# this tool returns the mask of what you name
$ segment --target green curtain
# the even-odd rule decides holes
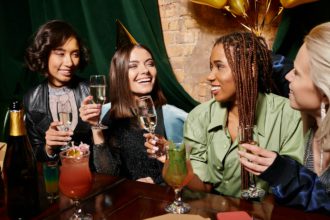
[[[62,19],[72,24],[84,40],[91,52],[91,63],[84,71],[78,74],[85,78],[93,74],[101,74],[108,75],[110,60],[114,52],[116,32],[115,20],[119,18],[136,39],[140,43],[149,47],[154,54],[161,86],[169,103],[177,106],[189,112],[197,103],[184,90],[177,81],[171,68],[165,48],[163,39],[158,4],[158,0],[45,0],[32,0],[26,1],[14,0],[8,1],[2,0],[0,3],[0,55],[0,72],[2,80],[0,82],[0,119],[2,123],[9,104],[12,99],[21,99],[23,95],[27,90],[41,81],[42,77],[38,74],[29,72],[24,67],[24,52],[33,34],[38,28],[42,24],[51,19]],[[3,140],[5,130],[3,123],[0,126],[1,135],[0,140]]]
[[[273,51],[278,54],[281,54],[293,61],[300,47],[303,43],[304,36],[314,27],[319,24],[325,22],[330,21],[330,0],[321,0],[313,3],[304,4],[290,9],[285,9],[283,13],[282,18],[275,39],[273,46]]]

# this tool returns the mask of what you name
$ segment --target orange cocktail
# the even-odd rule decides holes
[[[65,152],[61,152],[60,154],[62,165],[60,168],[60,174],[59,187],[62,193],[66,196],[72,199],[80,199],[84,197],[88,194],[91,189],[92,185],[92,176],[89,167],[89,155],[90,155],[89,151],[83,152],[82,151],[82,155],[77,155],[71,154],[67,151]]]

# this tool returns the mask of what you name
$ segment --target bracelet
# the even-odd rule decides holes
[[[56,154],[49,154],[47,150],[45,150],[46,154],[48,158],[53,159],[58,155]],[[50,146],[46,145],[46,147],[48,150],[52,150],[53,152],[53,150]]]
[[[99,148],[104,148],[105,144],[103,143],[99,144],[94,144],[94,147]]]

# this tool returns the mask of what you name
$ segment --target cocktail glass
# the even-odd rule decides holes
[[[163,177],[167,184],[171,186],[174,190],[175,194],[175,198],[174,202],[165,207],[165,211],[172,213],[181,214],[186,213],[190,211],[190,206],[182,201],[181,195],[181,191],[184,186],[188,184],[193,177],[193,172],[189,157],[189,150],[187,150],[184,144],[180,143],[174,143],[169,140],[169,145],[166,151],[166,160],[162,172]]]
[[[70,154],[70,150],[60,152],[60,157],[61,161],[59,185],[60,191],[66,196],[72,199],[75,206],[75,211],[69,220],[89,220],[93,217],[89,214],[84,212],[80,206],[79,200],[85,197],[90,191],[92,187],[92,175],[89,166],[89,160],[90,152],[88,151],[80,152],[83,154],[78,156]]]

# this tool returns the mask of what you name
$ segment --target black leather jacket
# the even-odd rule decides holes
[[[45,133],[48,129],[52,121],[53,121],[49,105],[48,82],[46,79],[44,82],[33,88],[26,93],[23,98],[23,103],[25,111],[26,116],[25,120],[27,132],[30,141],[35,154],[38,161],[45,161],[50,160],[45,151]],[[74,136],[73,134],[72,139],[77,145],[81,142],[86,143],[92,146],[92,135],[90,127],[87,123],[83,122],[79,116],[78,119],[78,123],[74,131]],[[73,89],[73,92],[76,100],[77,108],[79,109],[82,101],[85,97],[89,95],[89,90],[88,83],[83,81],[82,79],[75,76],[72,80],[69,87]]]

